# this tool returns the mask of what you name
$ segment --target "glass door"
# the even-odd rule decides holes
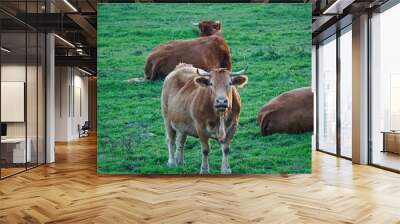
[[[3,32],[1,35],[1,45],[2,49],[1,54],[1,104],[0,108],[1,112],[1,123],[2,129],[1,146],[1,174],[3,178],[26,170],[26,164],[31,161],[31,151],[27,150],[27,125],[26,112],[27,68],[26,64],[27,60],[27,38],[25,32],[11,32],[7,33]]]
[[[0,156],[0,179],[4,178],[37,166],[45,162],[45,81],[45,66],[46,54],[45,49],[46,41],[45,34],[37,30],[22,22],[15,20],[10,16],[0,12],[0,84],[0,112],[1,133]],[[19,13],[44,13],[43,9],[44,1],[32,1],[30,2],[19,2],[18,7]],[[6,3],[1,2],[0,6]]]

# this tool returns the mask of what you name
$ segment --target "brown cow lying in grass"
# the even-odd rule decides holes
[[[228,160],[228,156],[230,148],[230,143],[235,133],[239,118],[241,103],[239,94],[235,87],[241,87],[247,83],[247,76],[244,75],[245,70],[235,73],[223,68],[214,69],[209,72],[199,69],[187,64],[179,64],[174,71],[169,74],[164,82],[161,99],[161,107],[164,119],[169,156],[168,165],[173,167],[184,162],[184,145],[186,141],[187,135],[198,137],[201,143],[202,157],[202,161],[200,173],[205,174],[209,173],[208,156],[210,147],[208,142],[209,138],[217,139],[220,143],[223,157],[221,167],[221,174],[230,174],[231,171]],[[176,141],[176,150],[174,153],[174,145]]]
[[[294,133],[299,133],[313,130],[313,94],[310,87],[305,87],[292,90],[284,93],[274,98],[261,108],[258,114],[257,122],[260,127],[262,135],[268,135],[279,132]]]
[[[204,21],[198,24],[200,32],[200,37],[188,40],[178,40],[167,43],[154,48],[147,59],[144,70],[145,78],[149,80],[161,79],[165,78],[180,62],[191,64],[196,67],[208,71],[214,68],[224,68],[231,69],[231,59],[228,47],[220,31],[221,25],[219,22],[208,21]]]

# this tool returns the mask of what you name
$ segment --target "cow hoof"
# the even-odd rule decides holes
[[[221,168],[221,174],[231,174],[232,172],[230,168]]]
[[[172,168],[177,166],[175,161],[171,162],[169,161],[167,164],[167,166]]]
[[[181,165],[185,163],[184,162],[182,155],[181,157],[181,154],[175,154],[175,158],[177,158],[175,160],[177,165]]]
[[[207,168],[201,168],[200,170],[200,174],[203,175],[209,174],[209,169]]]
[[[176,160],[176,164],[179,165],[183,165],[185,163],[184,160]]]

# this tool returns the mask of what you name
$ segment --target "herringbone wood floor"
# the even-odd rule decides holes
[[[223,177],[172,177],[102,176],[96,175],[96,139],[92,137],[68,144],[57,144],[57,163],[40,167],[10,178],[0,181],[0,223],[179,223],[374,223],[400,223],[400,175],[371,167],[354,165],[348,161],[318,152],[313,153],[313,175],[271,175]]]

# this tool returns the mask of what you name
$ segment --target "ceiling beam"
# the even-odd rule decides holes
[[[91,45],[89,46],[96,46],[97,30],[90,24],[86,18],[79,14],[75,14],[67,14],[67,16],[79,26],[81,27],[83,31],[90,37],[85,40]]]
[[[86,67],[92,70],[92,71],[96,71],[97,69],[97,62],[96,58],[89,56],[55,56],[55,65],[58,66],[71,66],[82,67]]]
[[[354,2],[356,1],[354,0],[336,0],[325,9],[325,10],[321,13],[325,15],[328,14],[342,14],[344,10],[345,9]]]
[[[16,17],[20,20],[39,30],[43,32],[54,32],[75,31],[81,31],[82,29],[77,23],[64,14],[58,13],[18,13]]]

